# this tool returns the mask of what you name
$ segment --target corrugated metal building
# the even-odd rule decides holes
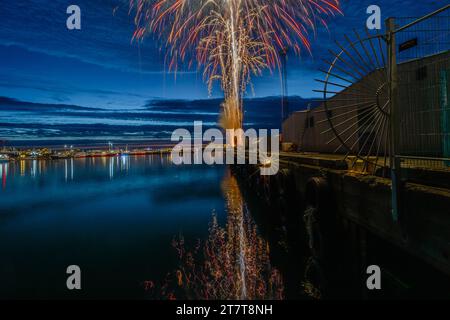
[[[348,149],[340,147],[343,141],[354,153],[369,153],[369,145],[378,145],[382,152],[388,146],[386,137],[389,128],[376,132],[377,122],[383,115],[382,107],[387,101],[387,86],[379,85],[379,77],[385,77],[385,69],[375,71],[356,83],[329,99],[327,103],[328,111],[321,105],[315,109],[295,112],[283,123],[283,141],[294,143],[300,152],[347,153]],[[403,63],[398,65],[400,130],[399,152],[407,154],[416,154],[420,151],[422,155],[442,156],[449,136],[450,113],[448,102],[443,98],[448,96],[450,79],[450,50],[439,54]],[[339,131],[340,140],[336,137],[327,120],[327,116],[332,119],[334,126]],[[372,113],[367,111],[372,101],[376,101],[379,117],[376,111]],[[384,111],[387,118],[389,112],[388,107]],[[369,93],[372,97],[371,101],[366,100]],[[347,107],[352,105],[359,105],[355,108]],[[375,149],[370,151],[372,155]]]

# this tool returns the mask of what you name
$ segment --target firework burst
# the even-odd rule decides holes
[[[289,47],[299,54],[303,48],[311,52],[308,34],[315,31],[318,24],[326,26],[324,18],[341,12],[339,6],[339,0],[273,0],[269,1],[259,0],[130,0],[130,9],[135,11],[135,19],[136,29],[132,39],[142,40],[148,33],[156,34],[165,41],[169,59],[169,70],[176,70],[180,61],[185,61],[191,66],[195,63],[203,69],[204,78],[211,93],[214,81],[219,81],[225,97],[222,116],[232,115],[233,119],[221,120],[235,127],[242,126],[242,97],[248,86],[253,75],[260,75],[264,69],[273,69],[280,66],[280,53]]]

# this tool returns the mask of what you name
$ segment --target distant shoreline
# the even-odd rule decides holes
[[[139,156],[157,154],[170,153],[175,145],[175,142],[161,141],[155,141],[149,142],[140,141],[138,144],[136,141],[115,143],[111,141],[105,142],[101,142],[86,144],[66,144],[62,145],[58,144],[48,145],[18,145],[12,146],[4,145],[0,147],[0,161],[43,160],[77,159],[122,156]]]
[[[71,139],[63,140],[10,140],[2,141],[0,140],[0,150],[3,148],[16,148],[20,149],[27,148],[43,148],[62,149],[66,146],[72,146],[77,149],[98,148],[109,148],[109,142],[113,143],[114,146],[123,147],[125,148],[127,145],[131,147],[137,146],[142,147],[151,147],[161,145],[174,145],[174,142],[167,139],[165,140],[148,140],[144,139],[132,140],[93,140],[89,139],[83,140],[69,140]]]

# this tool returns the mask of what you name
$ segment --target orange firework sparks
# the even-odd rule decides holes
[[[211,91],[214,81],[219,81],[225,96],[226,105],[233,105],[241,111],[243,94],[250,83],[251,75],[260,75],[265,68],[273,69],[280,65],[280,53],[290,46],[298,54],[302,47],[311,52],[308,36],[309,30],[314,32],[317,24],[325,25],[324,17],[341,13],[338,0],[273,0],[269,1],[257,0],[130,0],[130,8],[135,10],[136,30],[132,39],[141,39],[148,33],[154,33],[165,39],[170,59],[169,70],[176,70],[180,61],[187,61],[191,66],[195,61],[204,71],[204,77]]]

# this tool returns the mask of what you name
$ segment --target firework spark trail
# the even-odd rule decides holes
[[[241,7],[240,6],[240,0],[226,0],[230,11],[230,25],[231,45],[232,61],[233,65],[232,69],[233,81],[233,92],[235,101],[238,102],[239,100],[239,83],[240,85],[239,76],[240,65],[241,63],[240,58],[238,55],[238,44],[236,38],[236,30],[235,23],[239,22],[235,20],[240,16],[235,17],[233,5],[237,2],[237,8]]]
[[[169,70],[177,69],[179,62],[186,61],[190,67],[196,62],[198,67],[203,67],[203,74],[211,93],[214,81],[219,81],[225,97],[223,116],[232,118],[223,120],[234,128],[242,127],[242,98],[253,75],[260,75],[264,69],[272,70],[280,67],[280,52],[288,47],[292,47],[296,53],[300,53],[302,47],[311,52],[308,36],[308,31],[316,32],[316,24],[326,25],[324,18],[340,13],[339,0],[174,0],[130,0],[130,10],[136,10],[135,20],[136,28],[133,39],[141,40],[149,33],[154,33],[166,39],[167,55],[170,59]]]
[[[243,300],[247,298],[246,272],[247,268],[245,252],[244,248],[246,247],[244,242],[245,240],[244,225],[244,221],[243,217],[241,217],[239,227],[239,238],[240,236],[239,242],[240,240],[239,247],[239,264],[242,284],[241,295],[241,299]],[[242,214],[243,216],[243,211]]]

